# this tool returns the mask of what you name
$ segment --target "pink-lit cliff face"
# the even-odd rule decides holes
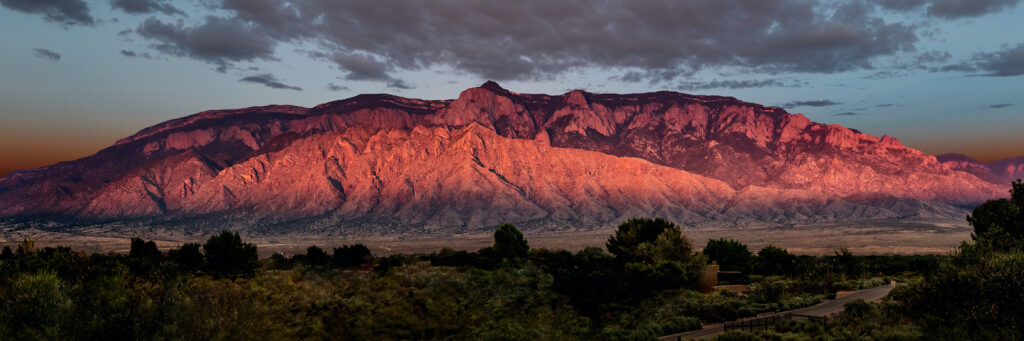
[[[967,207],[1004,194],[1009,185],[959,170],[888,136],[874,137],[841,126],[813,123],[803,116],[726,97],[694,96],[671,92],[618,95],[573,91],[559,96],[516,94],[489,82],[450,101],[427,101],[384,95],[363,95],[310,108],[275,106],[205,112],[148,128],[90,157],[0,178],[0,217],[46,217],[66,221],[114,222],[129,219],[165,226],[197,226],[222,220],[280,234],[296,226],[340,233],[461,231],[511,222],[530,228],[599,228],[633,216],[661,216],[686,224],[740,226],[890,218],[962,218]]]

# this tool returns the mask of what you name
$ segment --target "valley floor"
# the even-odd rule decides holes
[[[971,229],[964,220],[891,220],[766,227],[754,227],[742,229],[686,228],[682,231],[700,249],[710,239],[726,238],[738,240],[756,251],[767,245],[774,245],[787,249],[792,253],[804,255],[831,255],[836,249],[845,248],[856,254],[864,255],[873,254],[944,254],[952,250],[965,240],[970,240]],[[493,244],[493,235],[489,232],[440,236],[365,236],[337,237],[314,235],[246,236],[246,239],[256,243],[261,257],[267,257],[276,252],[288,255],[304,252],[309,245],[317,245],[328,249],[345,244],[364,243],[377,255],[387,255],[401,253],[426,253],[446,248],[474,251]],[[125,232],[109,227],[79,228],[71,232],[45,228],[7,227],[0,225],[0,246],[14,246],[24,238],[33,238],[38,246],[62,245],[89,252],[127,252],[128,240],[133,237],[152,239],[163,249],[175,247],[186,242],[202,242],[208,235],[187,235],[165,231]],[[589,247],[603,247],[613,229],[583,231],[526,233],[526,237],[533,248],[563,249],[574,251]]]

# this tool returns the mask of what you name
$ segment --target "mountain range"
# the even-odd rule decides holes
[[[205,231],[231,227],[258,233],[405,234],[459,233],[490,228],[507,221],[529,230],[602,229],[634,216],[663,217],[688,226],[742,227],[885,219],[962,219],[969,209],[987,199],[1006,196],[1010,179],[1024,175],[1024,157],[986,164],[958,155],[933,156],[907,147],[891,136],[876,137],[834,124],[815,123],[800,114],[727,97],[691,95],[668,91],[634,94],[599,94],[576,90],[560,95],[514,93],[491,81],[464,91],[454,100],[418,100],[383,94],[361,95],[308,108],[283,105],[207,111],[148,127],[91,156],[36,169],[17,171],[0,180],[0,214],[9,224],[44,223],[53,226],[97,225],[115,227],[130,224],[186,231]]]

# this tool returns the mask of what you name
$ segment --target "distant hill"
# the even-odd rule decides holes
[[[1010,158],[987,163],[982,163],[968,156],[960,154],[943,154],[936,156],[938,160],[952,169],[967,172],[987,181],[999,184],[1006,184],[1019,179],[1024,179],[1024,157]]]

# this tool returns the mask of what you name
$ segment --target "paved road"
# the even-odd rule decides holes
[[[813,306],[787,311],[763,315],[757,317],[765,317],[779,315],[789,313],[796,315],[814,316],[822,317],[840,312],[844,309],[844,304],[849,301],[860,298],[869,301],[879,300],[887,295],[894,288],[888,284],[882,286],[856,291],[833,300],[829,300]],[[701,329],[662,337],[662,340],[671,341],[690,338],[700,339],[713,337],[724,332],[724,323],[717,323],[715,324],[706,325]]]

